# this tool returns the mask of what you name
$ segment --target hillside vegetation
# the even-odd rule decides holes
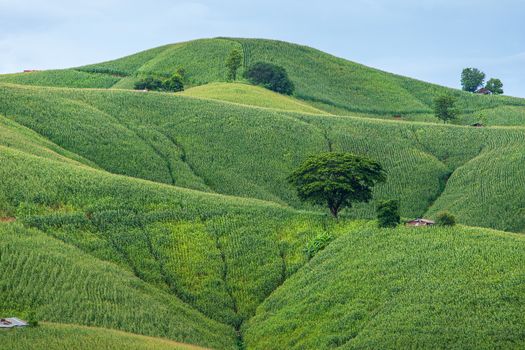
[[[519,349],[525,346],[524,328],[525,324],[525,282],[523,273],[525,240],[522,236],[498,233],[494,231],[468,228],[443,229],[439,228],[422,229],[404,228],[392,230],[381,230],[371,227],[361,228],[337,240],[312,260],[310,264],[288,280],[258,308],[256,316],[247,324],[245,340],[249,349],[397,349],[401,348],[440,349],[471,349],[494,348]]]
[[[190,344],[214,349],[523,348],[525,344],[524,238],[516,233],[525,231],[525,129],[523,125],[525,99],[473,95],[375,70],[303,46],[267,40],[218,38],[168,45],[112,61],[71,69],[0,76],[0,317],[35,315],[43,326],[0,332],[0,343],[14,349],[36,348],[187,349]],[[374,201],[345,210],[337,221],[329,217],[326,209],[302,203],[286,178],[309,156],[329,151],[348,152],[373,158],[385,168],[388,180],[374,189]],[[253,63],[264,60],[285,67],[297,89],[293,96],[283,96],[244,81],[226,82],[225,59],[234,48],[243,51],[243,70]],[[460,224],[487,228],[460,227],[421,229],[379,229],[374,221],[377,200],[399,199],[403,218],[436,217],[443,210],[455,215]],[[477,122],[481,112],[489,125],[513,125],[481,128],[435,123],[431,107],[434,96],[445,92],[457,95],[462,115],[458,123]],[[178,93],[132,91],[135,82],[147,76],[166,77],[183,67],[186,91]],[[310,249],[321,238],[328,246],[320,251]]]
[[[65,349],[86,350],[98,349],[113,350],[125,349],[134,350],[204,350],[204,348],[175,342],[158,338],[147,337],[100,328],[95,328],[82,326],[46,323],[35,329],[17,329],[0,333],[0,338],[2,345],[10,349],[17,350],[24,350],[28,349],[39,350],[61,350]]]
[[[461,223],[513,231],[524,231],[525,223],[522,213],[525,206],[524,186],[525,174],[519,169],[523,159],[525,130],[517,128],[477,128],[375,120],[371,119],[314,115],[248,107],[240,105],[162,93],[25,87],[18,85],[0,85],[0,103],[7,118],[35,131],[67,150],[110,172],[210,192],[267,200],[300,208],[312,209],[300,204],[293,189],[285,179],[297,165],[309,155],[328,150],[347,151],[370,156],[383,164],[388,174],[387,182],[377,188],[376,199],[400,198],[403,217],[434,215],[443,209],[456,214]],[[374,203],[358,206],[352,213],[353,217],[372,218],[374,214]]]
[[[397,114],[407,120],[438,121],[433,117],[432,102],[436,96],[446,93],[454,94],[459,100],[459,108],[461,112],[461,123],[475,123],[486,116],[488,125],[524,125],[525,99],[502,96],[481,96],[428,83],[388,73],[333,56],[308,47],[279,41],[254,39],[216,38],[198,40],[164,46],[112,61],[66,70],[15,74],[0,76],[0,82],[46,86],[116,88],[132,89],[135,82],[146,75],[169,76],[182,67],[186,72],[188,85],[193,86],[225,81],[227,76],[225,61],[232,49],[242,50],[244,69],[251,64],[261,61],[271,62],[285,67],[296,87],[295,97],[317,108],[331,113],[343,115],[353,114],[390,119]]]

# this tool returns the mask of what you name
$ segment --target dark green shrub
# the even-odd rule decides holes
[[[400,224],[399,201],[395,200],[387,200],[379,202],[376,208],[377,217],[379,226],[384,228],[391,227],[395,227]]]
[[[27,312],[27,316],[26,316],[29,327],[35,327],[39,326],[39,324],[36,314],[33,310],[31,310]]]
[[[183,91],[184,89],[183,77],[178,73],[175,73],[169,78],[163,81],[163,90],[168,91],[174,92]]]
[[[333,236],[327,233],[323,233],[318,235],[314,238],[308,242],[304,250],[305,253],[308,259],[311,259],[318,252],[322,250],[327,247],[329,243],[333,240]]]
[[[291,95],[294,90],[294,85],[289,78],[285,68],[269,63],[261,62],[257,62],[250,67],[245,73],[245,78],[255,85],[260,85],[271,90],[282,94]]]
[[[456,220],[455,216],[447,212],[441,212],[437,215],[436,219],[436,223],[440,226],[453,226],[456,224]]]
[[[134,83],[134,89],[139,90],[148,90],[157,91],[162,90],[163,84],[162,80],[155,78],[151,76],[148,76]]]

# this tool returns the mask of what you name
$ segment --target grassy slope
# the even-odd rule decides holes
[[[377,198],[401,198],[402,214],[407,217],[423,215],[429,208],[431,216],[444,209],[450,209],[463,223],[521,232],[525,227],[521,212],[525,206],[523,188],[524,175],[519,168],[525,131],[519,128],[475,128],[401,122],[389,122],[358,118],[304,115],[158,93],[144,93],[122,91],[58,89],[2,85],[0,99],[5,113],[9,118],[34,130],[66,149],[80,155],[108,171],[206,191],[261,199],[301,206],[285,179],[292,169],[307,156],[330,148],[368,155],[383,163],[389,174],[389,182],[377,188]],[[359,217],[373,217],[373,205],[359,205],[355,214]],[[450,183],[445,182],[451,173]]]
[[[25,229],[18,224],[0,224],[0,279],[2,283],[0,307],[3,313],[16,314],[31,309],[35,311],[37,318],[56,322],[77,323],[125,330],[133,332],[176,339],[180,341],[221,348],[233,348],[234,340],[233,329],[208,319],[169,293],[163,292],[141,281],[130,272],[111,264],[102,262],[40,232]]]
[[[399,114],[408,119],[435,121],[431,107],[433,98],[439,94],[451,93],[459,97],[459,106],[462,113],[461,123],[469,123],[478,121],[481,115],[486,115],[488,125],[524,125],[524,117],[525,99],[499,96],[479,96],[399,76],[374,69],[336,57],[308,47],[277,41],[254,39],[205,39],[164,46],[119,59],[69,70],[30,73],[0,76],[0,82],[53,86],[116,88],[132,88],[135,81],[145,74],[168,75],[183,67],[188,72],[188,85],[192,86],[225,80],[226,73],[224,62],[231,48],[243,49],[245,65],[260,61],[270,61],[285,67],[297,87],[296,96],[310,104],[331,113],[346,115],[350,113],[385,118]]]
[[[181,93],[181,95],[186,96],[219,100],[247,105],[275,109],[316,114],[324,114],[324,112],[296,99],[280,94],[276,93],[264,88],[247,84],[233,83],[211,83],[204,85],[194,87]]]
[[[15,350],[24,350],[28,349],[39,350],[60,350],[65,349],[88,350],[96,349],[115,350],[123,349],[134,350],[203,350],[204,348],[175,342],[173,341],[143,336],[117,331],[107,329],[81,326],[51,323],[43,323],[37,328],[26,328],[0,332],[0,341],[4,347]]]
[[[475,228],[433,229],[410,229],[382,230],[361,227],[336,241],[312,260],[310,264],[288,280],[258,308],[257,314],[246,326],[246,339],[248,349],[330,349],[335,347],[343,349],[396,349],[403,348],[464,349],[523,348],[525,344],[525,279],[525,257],[523,253],[525,240],[522,236]]]
[[[179,299],[224,325],[222,331],[228,341],[228,329],[237,328],[254,313],[257,306],[291,274],[306,262],[301,250],[308,240],[330,227],[337,232],[343,232],[346,223],[329,224],[321,214],[296,212],[271,203],[202,193],[110,174],[83,166],[48,159],[0,146],[0,207],[5,215],[39,231],[31,235],[20,228],[17,234],[6,228],[2,240],[7,245],[1,261],[8,265],[1,280],[6,282],[7,289],[0,289],[3,310],[23,311],[30,307],[37,308],[39,317],[45,320],[73,322],[115,327],[139,333],[168,337],[181,341],[189,340],[204,345],[213,343],[216,339],[193,330],[191,318],[187,328],[196,334],[191,339],[177,325],[187,319],[177,311]],[[114,283],[96,267],[100,260],[114,263],[129,281]],[[56,243],[55,238],[92,256],[90,260],[70,250],[63,258],[73,270],[62,273],[57,264],[62,259],[52,253],[67,247]],[[148,289],[147,296],[128,295],[124,301],[111,299],[124,292],[113,289],[127,283]],[[41,270],[23,269],[27,265],[20,263],[25,252],[43,246],[43,253],[36,255],[30,265],[42,266]],[[153,329],[140,319],[149,317],[149,313],[159,313],[159,322],[170,328]],[[44,274],[50,270],[56,272],[56,289],[49,289]],[[86,291],[81,282],[89,271],[88,264],[95,265],[87,275],[98,283]],[[173,307],[156,311],[157,303],[167,304],[171,295]],[[134,317],[132,305],[145,305],[142,313]],[[53,238],[47,246],[43,232]],[[77,298],[80,304],[62,303]],[[108,300],[108,305],[98,306],[98,301]],[[52,266],[43,265],[46,260],[52,260]],[[61,319],[61,314],[68,314],[67,319]],[[203,327],[210,321],[202,320]],[[80,267],[73,264],[78,259]],[[31,289],[24,288],[30,283]],[[18,293],[10,294],[13,289]]]

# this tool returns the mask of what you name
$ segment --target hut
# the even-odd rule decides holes
[[[481,88],[476,91],[477,94],[487,95],[491,95],[492,93],[492,91],[488,89],[484,88]]]
[[[12,328],[19,327],[23,327],[28,326],[28,323],[20,319],[16,318],[1,318],[0,321],[0,329]]]
[[[419,218],[406,222],[406,225],[409,226],[417,227],[422,226],[431,226],[435,224],[435,222],[431,220],[420,218]]]

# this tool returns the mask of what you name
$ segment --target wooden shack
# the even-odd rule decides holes
[[[406,225],[409,226],[417,227],[422,226],[431,226],[435,224],[435,222],[431,220],[420,218],[419,218],[406,222]]]

